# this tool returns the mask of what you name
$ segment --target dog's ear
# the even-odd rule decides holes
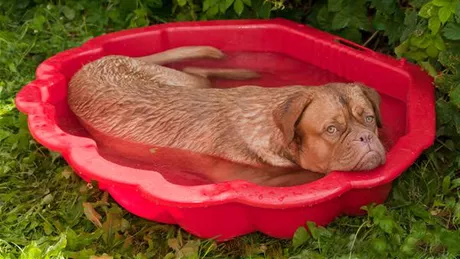
[[[372,88],[369,87],[361,83],[356,83],[361,89],[365,95],[369,100],[371,102],[376,118],[376,122],[378,127],[381,128],[382,126],[382,122],[380,108],[381,98],[378,92]]]
[[[273,115],[274,121],[276,125],[280,130],[283,135],[284,141],[288,146],[293,140],[295,135],[296,127],[299,122],[302,115],[304,111],[312,100],[312,94],[310,93],[301,92],[293,95],[287,98],[281,103],[275,107],[273,111]]]

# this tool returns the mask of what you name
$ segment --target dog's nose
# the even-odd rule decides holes
[[[373,137],[373,135],[369,132],[365,132],[361,133],[358,137],[358,140],[363,143],[367,143],[366,144],[371,142]]]

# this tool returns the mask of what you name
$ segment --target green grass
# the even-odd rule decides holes
[[[256,233],[219,244],[209,240],[197,239],[176,226],[159,224],[141,219],[130,214],[116,204],[108,195],[87,184],[77,177],[58,154],[50,152],[32,139],[28,131],[25,116],[19,114],[13,103],[14,96],[21,87],[33,79],[36,66],[46,58],[60,51],[79,45],[90,38],[107,32],[177,19],[190,19],[197,12],[195,4],[181,7],[166,5],[159,9],[155,6],[159,1],[103,1],[103,5],[96,1],[33,1],[0,1],[0,258],[284,258],[455,258],[460,256],[460,196],[459,155],[455,138],[439,137],[436,144],[421,157],[418,162],[395,181],[393,190],[388,200],[384,205],[368,207],[369,214],[361,217],[341,217],[325,228],[309,224],[312,234],[307,236],[301,227],[293,240],[278,240]],[[268,12],[261,7],[256,14],[246,13],[251,8],[238,6],[232,13],[242,11],[242,17],[263,16]],[[379,49],[392,49],[384,39],[374,45]],[[455,125],[445,118],[448,123],[438,130],[449,131]],[[286,17],[287,10],[279,12]],[[254,6],[262,1],[252,1]],[[281,4],[285,1],[271,1]]]

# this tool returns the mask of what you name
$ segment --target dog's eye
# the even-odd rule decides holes
[[[366,116],[365,119],[366,122],[369,123],[373,122],[374,120],[374,116]]]
[[[334,126],[330,126],[327,128],[327,132],[330,134],[334,134],[333,133],[337,132],[337,128]]]

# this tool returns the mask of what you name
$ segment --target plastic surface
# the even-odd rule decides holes
[[[139,216],[159,222],[177,224],[191,233],[203,238],[216,238],[221,241],[255,231],[260,231],[268,235],[281,238],[291,238],[296,229],[308,220],[321,225],[327,224],[340,214],[356,215],[364,212],[359,208],[371,202],[382,203],[386,198],[391,188],[391,182],[413,163],[423,150],[432,145],[435,135],[434,89],[431,78],[417,66],[375,52],[313,28],[281,19],[267,20],[241,20],[173,23],[122,31],[101,36],[90,40],[80,47],[61,52],[45,61],[37,68],[36,79],[24,87],[16,96],[16,105],[21,112],[28,114],[28,124],[33,137],[41,144],[54,151],[59,152],[84,180],[98,180],[100,188],[109,192],[116,201],[129,211]],[[226,61],[201,60],[193,63],[203,65],[251,68],[262,72],[264,76],[259,80],[244,82],[271,87],[293,84],[319,85],[331,81],[360,81],[378,90],[382,94],[383,139],[389,151],[386,164],[370,172],[334,172],[320,180],[300,186],[280,188],[259,186],[243,181],[213,184],[190,178],[182,177],[180,173],[156,170],[119,157],[111,157],[98,148],[95,142],[78,123],[66,104],[67,82],[82,65],[105,55],[118,54],[133,56],[146,55],[184,45],[211,45],[228,53],[229,57]],[[224,87],[241,84],[241,82],[217,81],[217,86]]]

